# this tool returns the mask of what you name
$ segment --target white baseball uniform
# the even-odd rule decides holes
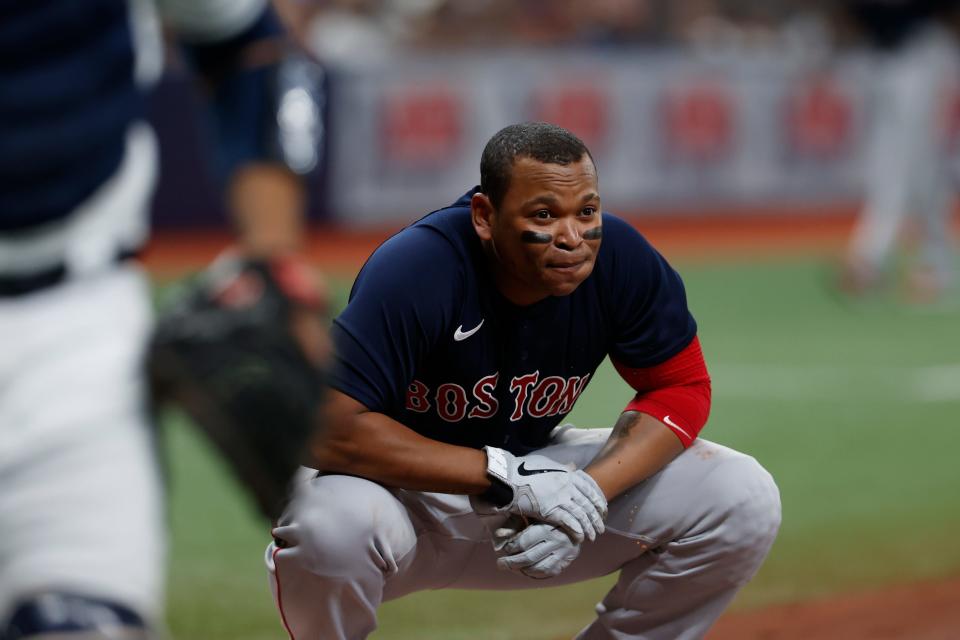
[[[157,172],[157,142],[144,120],[143,88],[158,78],[162,69],[161,38],[153,0],[91,2],[24,3],[5,13],[0,43],[6,55],[0,111],[0,634],[49,637],[51,627],[103,638],[96,615],[118,616],[121,626],[162,628],[166,541],[162,483],[150,420],[143,359],[152,324],[152,298],[146,276],[128,258],[145,244],[150,202]],[[164,0],[175,26],[215,40],[241,30],[265,10],[264,0]],[[67,602],[78,611],[49,609]]]

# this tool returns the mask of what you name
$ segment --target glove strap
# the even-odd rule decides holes
[[[506,483],[509,478],[509,474],[507,458],[508,453],[502,449],[489,446],[485,446],[483,449],[487,457],[487,474]]]
[[[488,446],[483,448],[487,457],[487,474],[491,480],[491,487],[479,496],[481,499],[498,507],[503,507],[512,503],[514,492],[508,481],[509,475],[507,458],[509,454],[502,449]]]

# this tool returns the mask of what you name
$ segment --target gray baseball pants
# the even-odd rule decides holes
[[[363,639],[376,628],[379,604],[419,590],[446,588],[507,590],[563,585],[620,572],[616,585],[596,607],[597,618],[576,636],[579,640],[624,639],[678,640],[702,638],[739,590],[757,571],[772,545],[780,523],[780,498],[772,477],[751,457],[700,438],[662,471],[610,501],[606,532],[594,542],[585,542],[578,558],[557,578],[537,580],[497,568],[490,531],[500,523],[475,515],[466,496],[391,489],[353,476],[305,474],[290,507],[274,530],[275,541],[267,547],[266,560],[273,594],[286,629],[294,640]],[[610,435],[610,429],[585,430],[564,426],[555,430],[552,444],[538,452],[559,462],[586,466]]]

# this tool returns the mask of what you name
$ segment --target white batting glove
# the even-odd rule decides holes
[[[494,534],[494,547],[498,557],[497,562],[498,568],[518,572],[533,579],[545,579],[558,576],[579,556],[580,544],[574,542],[564,530],[548,524],[539,523],[531,525],[520,531],[507,527],[498,529]]]
[[[484,447],[487,457],[487,472],[494,484],[504,489],[505,498],[498,504],[491,502],[491,491],[481,496],[471,496],[471,503],[478,514],[514,513],[536,521],[545,522],[563,528],[575,542],[580,543],[586,538],[592,541],[604,531],[604,519],[607,513],[607,501],[594,480],[582,470],[571,470],[544,456],[535,454],[517,458],[505,450],[492,447]]]

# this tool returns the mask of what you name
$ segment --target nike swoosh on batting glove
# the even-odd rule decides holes
[[[549,458],[538,454],[516,457],[504,450],[493,447],[484,447],[487,457],[487,473],[493,483],[506,489],[507,499],[495,503],[487,496],[471,496],[471,503],[478,514],[514,513],[536,521],[545,522],[561,527],[577,542],[582,542],[585,538],[593,540],[604,531],[604,519],[607,513],[607,501],[594,480],[582,470],[570,470]]]

